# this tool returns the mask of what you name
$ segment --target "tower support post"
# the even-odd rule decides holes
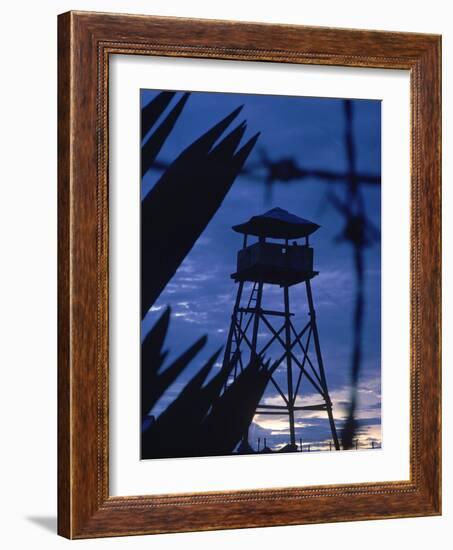
[[[244,284],[243,280],[238,283],[238,288],[236,296],[235,304],[233,310],[229,331],[225,348],[223,363],[223,367],[226,367],[227,364],[231,363],[231,354],[232,342],[233,338],[236,328],[238,311],[241,301],[243,290]],[[228,377],[225,383],[225,388],[227,383]]]
[[[306,279],[306,284],[307,300],[309,308],[309,312],[314,343],[322,386],[325,395],[324,395],[328,417],[335,448],[336,450],[340,450],[339,442],[332,411],[332,403],[329,395],[320,345],[316,319],[316,312],[314,307],[311,286],[310,279]]]
[[[295,426],[294,411],[294,403],[292,371],[291,333],[290,320],[289,295],[289,289],[287,285],[283,286],[284,294],[285,322],[285,348],[286,354],[287,376],[288,406],[290,437],[290,443],[291,447],[296,448]]]
[[[257,292],[255,305],[254,310],[253,328],[251,346],[250,362],[258,359],[257,347],[258,341],[259,322],[260,320],[261,308],[263,289],[263,283],[259,282],[256,292]],[[249,433],[249,426],[247,426],[243,438],[243,442],[248,445]]]
[[[263,289],[263,282],[258,283],[254,315],[253,325],[252,340],[252,346],[250,360],[255,360],[257,357],[257,350],[258,336],[260,316],[261,312],[261,308]]]

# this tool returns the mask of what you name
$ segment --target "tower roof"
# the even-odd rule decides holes
[[[292,214],[285,210],[277,207],[270,210],[260,215],[254,216],[247,222],[233,226],[233,230],[240,233],[264,237],[286,239],[299,238],[307,236],[317,230],[320,226],[315,223]]]

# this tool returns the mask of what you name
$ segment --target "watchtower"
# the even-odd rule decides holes
[[[277,351],[277,358],[272,357],[273,373],[269,380],[278,392],[282,404],[259,403],[255,414],[266,415],[289,415],[289,443],[284,450],[297,451],[295,428],[295,411],[326,411],[335,448],[340,450],[321,352],[310,280],[318,274],[313,268],[313,249],[309,245],[309,236],[321,226],[276,207],[266,213],[253,217],[247,222],[234,226],[233,230],[243,235],[243,247],[238,251],[236,272],[230,275],[238,285],[224,356],[224,366],[229,364],[230,382],[235,379],[252,359],[262,360]],[[290,310],[290,286],[305,283],[307,309],[309,319],[300,329],[294,319],[295,315]],[[311,385],[311,394],[318,394],[321,400],[312,404],[297,405],[303,378]],[[272,304],[282,301],[282,307],[265,308],[265,289],[272,297]],[[241,445],[242,449],[250,448],[247,432]],[[259,238],[254,243],[248,244],[249,235]],[[285,384],[282,383],[282,369],[286,370]],[[283,290],[281,297],[276,292],[276,286]]]

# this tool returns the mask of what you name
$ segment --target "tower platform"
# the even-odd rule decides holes
[[[239,250],[237,258],[237,271],[230,276],[236,281],[245,281],[275,284],[282,286],[289,286],[309,280],[318,274],[313,268],[313,249],[308,246],[280,244],[262,241]]]

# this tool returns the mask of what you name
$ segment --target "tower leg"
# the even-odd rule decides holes
[[[239,284],[232,316],[224,354],[223,363],[224,368],[230,362],[231,358],[231,350],[233,337],[235,330],[235,326],[237,319],[238,309],[240,305],[244,284],[244,282],[240,280]],[[225,381],[225,388],[226,390],[227,381]]]
[[[257,356],[257,347],[258,339],[259,323],[260,319],[262,298],[263,288],[263,282],[258,283],[257,293],[253,323],[253,330],[252,335],[251,348],[250,361],[256,360]],[[248,425],[244,434],[243,442],[248,444],[249,434],[249,427]]]
[[[284,296],[285,318],[285,344],[286,352],[287,374],[288,407],[290,435],[290,445],[296,450],[294,408],[293,383],[292,376],[291,342],[290,318],[289,299],[289,290],[288,286],[284,286]]]
[[[260,318],[263,288],[263,282],[258,283],[256,303],[255,304],[255,308],[253,324],[253,328],[251,346],[251,350],[250,361],[256,359],[257,355],[257,344],[259,325]]]
[[[340,450],[340,447],[332,410],[332,405],[328,391],[327,384],[322,357],[316,320],[316,313],[314,307],[310,281],[309,278],[306,282],[307,299],[309,307],[309,311],[311,322],[313,338],[319,368],[320,376],[322,383],[322,388],[325,394],[326,406],[334,445],[336,450]]]

